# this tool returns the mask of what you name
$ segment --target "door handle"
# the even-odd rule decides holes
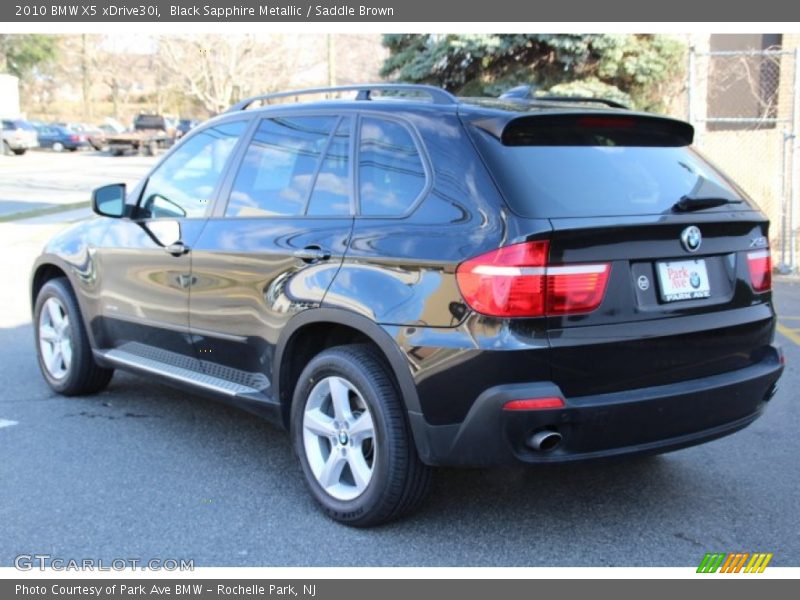
[[[294,256],[309,264],[330,260],[331,252],[316,245],[311,245],[294,252]]]
[[[187,254],[191,249],[181,241],[177,241],[164,248],[170,254],[177,257]]]

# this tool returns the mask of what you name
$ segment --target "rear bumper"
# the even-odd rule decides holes
[[[26,150],[38,147],[38,143],[37,141],[22,139],[16,139],[12,138],[5,140],[9,146],[12,150]]]
[[[464,421],[458,424],[437,426],[428,425],[421,414],[409,414],[415,437],[425,436],[423,460],[429,464],[445,466],[484,466],[525,463],[556,463],[641,453],[670,451],[719,438],[744,428],[757,418],[772,395],[783,369],[780,351],[772,345],[761,361],[745,368],[717,375],[665,385],[597,395],[566,398],[556,384],[544,382],[493,387],[483,393],[475,402]],[[565,399],[564,408],[530,411],[503,411],[503,405],[510,400],[555,396]],[[536,451],[526,444],[531,435],[542,430],[556,430],[562,437],[561,443],[549,452]]]

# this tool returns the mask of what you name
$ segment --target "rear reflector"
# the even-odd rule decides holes
[[[600,306],[605,294],[610,268],[610,263],[571,265],[549,265],[547,261],[549,250],[549,241],[537,241],[506,246],[466,261],[458,266],[456,274],[459,288],[467,304],[475,311],[485,315],[501,317],[537,317],[591,312]]]
[[[769,249],[760,251],[750,252],[747,255],[748,265],[752,287],[757,293],[765,292],[771,290],[771,257]]]
[[[545,397],[547,398],[525,399],[510,401],[504,404],[503,409],[506,410],[518,411],[563,408],[565,404],[562,398],[556,397]]]

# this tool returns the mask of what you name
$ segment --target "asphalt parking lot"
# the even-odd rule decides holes
[[[46,238],[69,220],[84,217],[86,209],[0,224],[0,434],[0,566],[12,566],[15,555],[41,553],[64,558],[184,558],[208,566],[696,566],[706,552],[773,552],[772,566],[800,566],[800,486],[798,482],[800,414],[796,389],[800,389],[800,282],[777,281],[775,297],[781,318],[778,336],[789,363],[779,391],[763,418],[734,436],[667,455],[606,463],[551,467],[438,471],[435,488],[422,510],[405,521],[366,531],[349,529],[323,518],[306,492],[286,434],[243,412],[119,372],[107,391],[93,397],[62,398],[49,391],[36,366],[27,295],[28,266]],[[62,193],[84,198],[93,185],[140,175],[150,159],[41,154],[9,168],[11,156],[0,163],[0,202],[50,203]],[[40,192],[25,186],[39,178]]]

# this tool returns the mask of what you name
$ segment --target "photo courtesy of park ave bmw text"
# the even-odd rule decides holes
[[[775,0],[727,6],[723,15],[709,3],[640,4],[629,0],[525,5],[507,0],[487,4],[378,0],[339,2],[42,1],[14,2],[0,13],[0,598],[364,598],[379,595],[512,595],[552,593],[679,594],[712,580],[726,595],[753,594],[752,586],[784,586],[799,576],[800,424],[800,9]]]

